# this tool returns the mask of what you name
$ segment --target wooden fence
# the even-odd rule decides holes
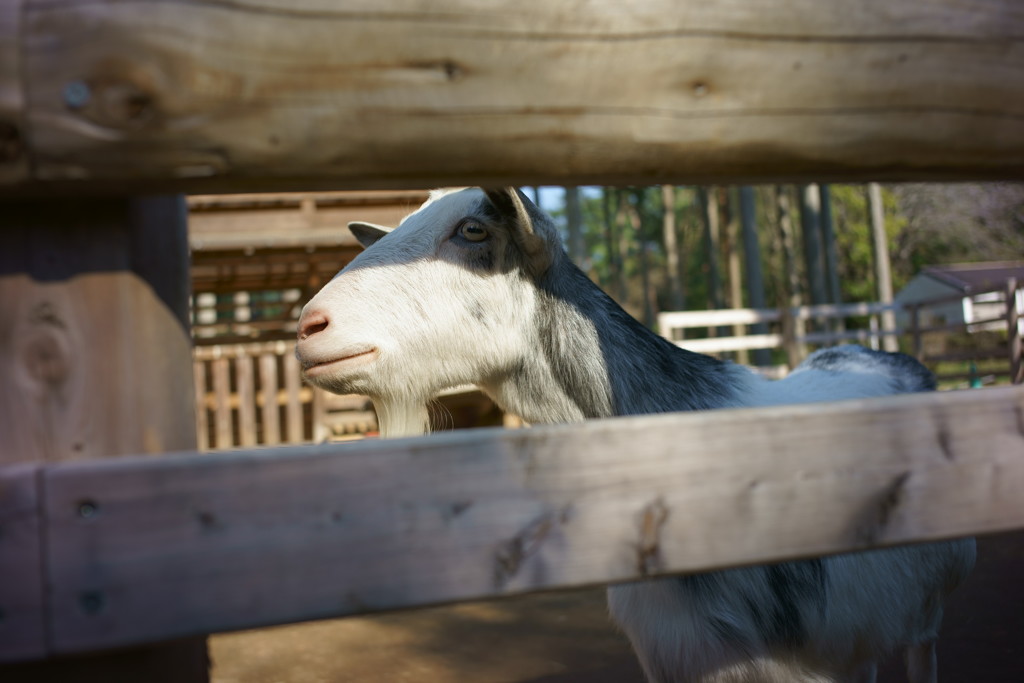
[[[879,330],[878,317],[882,312],[895,310],[895,305],[866,302],[849,304],[829,304],[779,309],[726,309],[659,313],[658,325],[661,335],[691,351],[714,354],[759,349],[785,349],[793,366],[805,355],[807,345],[830,345],[840,342],[857,341],[878,349],[880,337],[895,333]],[[847,328],[846,324],[830,325],[836,321],[843,323],[852,317],[867,317],[871,321],[869,329]],[[812,332],[805,331],[805,323],[813,320],[835,329]],[[747,334],[748,325],[772,326],[766,332]],[[687,330],[705,330],[707,336],[687,337]],[[732,334],[719,334],[726,327]]]
[[[0,541],[0,568],[26,581],[0,583],[0,603],[8,608],[0,627],[0,660],[50,653],[70,654],[234,629],[548,589],[592,585],[671,573],[770,561],[1024,526],[1024,443],[1020,431],[1024,392],[1019,386],[824,404],[640,417],[517,430],[466,430],[419,438],[158,458],[131,458],[4,470],[1,490],[10,526]],[[33,587],[41,556],[46,585]]]
[[[0,659],[10,662],[87,652],[73,666],[101,668],[104,682],[168,679],[138,647],[193,633],[190,682],[205,675],[202,633],[522,591],[604,583],[1024,526],[1024,390],[1016,387],[823,405],[634,418],[504,432],[483,430],[418,439],[198,454],[193,423],[184,202],[157,193],[487,184],[718,183],[746,180],[890,180],[1019,178],[1024,171],[1024,14],[1014,2],[875,0],[853,13],[813,0],[746,2],[535,3],[466,0],[449,12],[405,0],[327,6],[321,2],[145,2],[0,2],[0,353],[0,573]]]
[[[1004,312],[992,318],[937,324],[930,321],[929,310],[966,297],[961,295],[931,299],[906,306],[909,324],[902,329],[882,330],[879,319],[884,312],[901,310],[899,305],[874,302],[793,307],[788,309],[728,309],[661,313],[658,317],[659,333],[683,348],[697,352],[721,355],[727,353],[759,349],[785,349],[787,363],[773,371],[777,376],[798,364],[807,354],[809,348],[851,342],[862,343],[878,350],[884,337],[895,336],[903,339],[904,350],[933,368],[944,362],[1005,361],[1005,366],[996,369],[988,368],[984,373],[1008,377],[1012,383],[1021,383],[1021,302],[1024,298],[1024,289],[1013,279],[998,287],[974,292],[970,296],[997,293],[1003,294]],[[953,333],[962,333],[962,339],[969,340],[965,347],[952,350],[939,343],[926,344],[930,338],[940,342]],[[990,336],[979,335],[977,331],[994,327],[1007,334],[1005,343]],[[976,372],[940,373],[940,379],[972,379]],[[813,323],[818,329],[807,331],[808,323]],[[750,332],[755,325],[767,331]],[[972,335],[982,340],[976,343],[970,343]]]
[[[1003,305],[1001,314],[985,318],[974,318],[968,321],[949,323],[932,321],[928,315],[928,309],[952,302],[961,301],[964,297],[949,296],[908,304],[909,323],[905,331],[908,338],[908,351],[929,365],[945,362],[974,362],[994,360],[1006,361],[1005,367],[987,371],[998,376],[1006,376],[1010,382],[1019,384],[1023,382],[1021,341],[1024,331],[1021,321],[1024,314],[1024,285],[1011,278],[1002,286],[970,293],[974,296],[995,293],[1001,294]],[[941,341],[956,333],[960,339],[982,339],[980,343],[969,343],[952,349],[943,344],[928,344],[929,338]],[[973,380],[977,373],[972,371],[940,374],[940,378]],[[984,333],[995,329],[1006,332],[1006,344],[1000,344]]]
[[[294,444],[321,441],[327,437],[325,426],[326,394],[321,390],[302,384],[300,367],[294,353],[295,343],[281,342],[196,347],[194,364],[198,445],[201,450],[264,445]]]

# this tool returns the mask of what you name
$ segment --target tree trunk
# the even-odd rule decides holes
[[[819,194],[817,185],[800,185],[800,213],[802,234],[810,300],[812,305],[825,304],[827,300],[822,253]],[[815,319],[815,328],[819,330],[825,329],[820,319]]]
[[[747,284],[748,299],[750,307],[756,309],[764,309],[766,305],[761,252],[757,231],[756,218],[755,193],[754,187],[744,186],[739,189],[739,209]],[[769,349],[755,349],[752,354],[754,364],[758,366],[767,366],[771,364],[771,353]],[[766,323],[755,323],[751,328],[751,332],[756,335],[764,334],[768,332]]]
[[[582,213],[579,188],[575,186],[565,187],[565,198],[568,238],[568,251],[571,259],[578,266],[583,268],[586,257],[583,241],[582,230]]]
[[[786,284],[786,296],[783,306],[786,312],[784,319],[788,321],[789,329],[785,332],[788,363],[791,369],[800,363],[806,355],[806,346],[800,339],[807,333],[803,319],[790,317],[791,309],[802,305],[800,280],[796,262],[790,198],[786,186],[776,186],[776,200],[780,238],[783,256],[784,269],[788,276]]]
[[[643,322],[649,328],[653,328],[655,321],[655,306],[652,300],[653,291],[650,282],[649,262],[646,242],[643,235],[643,222],[639,207],[639,196],[636,197],[637,203],[630,202],[627,197],[623,196],[624,204],[627,209],[627,213],[635,240],[638,252],[642,288],[643,310]]]
[[[819,187],[820,207],[820,218],[823,241],[824,259],[828,298],[829,303],[842,303],[841,286],[839,275],[838,253],[836,241],[833,215],[832,210],[830,186],[822,183]]]
[[[701,209],[705,258],[705,267],[708,279],[708,292],[707,309],[723,309],[721,279],[719,268],[719,218],[716,204],[713,200],[713,188],[698,188],[698,198]]]
[[[876,183],[869,183],[867,189],[868,201],[873,241],[875,260],[875,269],[879,300],[883,303],[890,305],[893,301],[893,292],[887,234],[885,229],[884,214],[880,185]],[[898,351],[898,341],[895,335],[896,327],[895,314],[891,311],[887,311],[882,314],[883,348],[887,351]]]
[[[624,294],[622,286],[622,265],[616,226],[616,218],[617,212],[614,202],[616,197],[614,189],[605,187],[602,191],[602,213],[605,230],[604,235],[608,257],[607,268],[608,279],[605,285],[606,289],[620,305],[624,302]]]
[[[819,189],[820,223],[822,242],[824,271],[826,288],[826,299],[828,303],[838,304],[842,302],[841,290],[838,267],[838,256],[832,211],[830,187],[826,184],[820,184]],[[843,318],[833,318],[829,326],[830,330],[836,332],[841,332],[845,330],[845,322]]]
[[[728,307],[735,309],[743,308],[742,279],[739,249],[739,228],[738,211],[734,202],[734,195],[730,188],[721,188],[719,195],[721,211],[726,218],[723,239],[723,248],[726,258],[728,277],[729,298]],[[745,348],[736,352],[736,360],[742,364],[749,364],[749,353]],[[743,336],[745,331],[743,325],[733,325],[731,329],[732,336]],[[730,330],[726,329],[727,335]]]
[[[666,266],[668,274],[670,297],[670,303],[672,310],[681,311],[685,309],[685,295],[680,264],[680,253],[675,206],[675,188],[671,185],[662,185],[663,223],[663,236],[666,255]]]

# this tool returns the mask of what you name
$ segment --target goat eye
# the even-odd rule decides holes
[[[470,220],[463,223],[459,229],[459,234],[468,241],[479,242],[485,240],[488,236],[487,230],[478,222]]]

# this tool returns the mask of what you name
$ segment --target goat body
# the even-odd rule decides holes
[[[934,389],[933,376],[913,358],[847,346],[818,351],[784,380],[767,381],[744,368],[680,349],[636,322],[569,261],[552,222],[515,189],[438,192],[393,231],[361,222],[349,226],[367,249],[306,305],[300,323],[298,353],[307,380],[334,392],[368,394],[375,402],[385,437],[425,432],[427,403],[440,389],[475,383],[505,409],[532,423],[568,422],[618,415],[780,404],[875,396]],[[778,681],[874,681],[877,660],[903,647],[911,683],[935,683],[935,647],[944,599],[972,570],[975,552],[973,540],[967,539],[617,585],[608,588],[610,613],[629,638],[650,682],[748,683]]]

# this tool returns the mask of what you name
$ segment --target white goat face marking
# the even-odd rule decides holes
[[[360,393],[388,400],[425,400],[448,386],[486,382],[522,357],[534,303],[534,288],[521,286],[524,275],[509,260],[511,237],[480,208],[488,204],[480,189],[469,189],[435,195],[394,230],[364,251],[306,305],[305,311],[321,311],[331,320],[326,330],[301,341],[297,350],[311,382],[336,393]],[[467,217],[478,227],[463,230]],[[315,367],[311,366],[346,357],[351,359]],[[486,232],[485,238],[475,240],[477,228]]]

